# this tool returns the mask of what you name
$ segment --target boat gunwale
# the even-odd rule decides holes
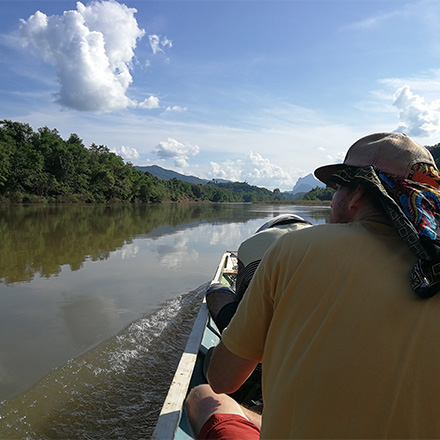
[[[206,298],[204,297],[183,353],[180,360],[163,405],[154,431],[152,437],[155,440],[167,440],[174,439],[178,430],[183,413],[184,403],[190,385],[198,355],[201,348],[203,337],[209,321],[209,313],[206,302]],[[226,251],[222,257],[210,285],[226,280],[223,276],[226,269],[230,276],[237,272],[228,268],[229,258],[236,258],[236,252],[230,251]]]
[[[182,415],[183,407],[189,385],[203,335],[208,319],[208,311],[205,299],[204,298],[195,321],[184,351],[180,360],[160,413],[152,438],[158,440],[169,440],[174,438]]]

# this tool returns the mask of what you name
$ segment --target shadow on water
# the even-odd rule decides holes
[[[207,285],[202,285],[197,290],[170,301],[156,313],[134,322],[117,335],[98,347],[54,370],[26,393],[4,402],[0,406],[0,438],[24,438],[41,439],[82,438],[95,439],[128,438],[133,439],[150,438],[163,401],[196,316]]]

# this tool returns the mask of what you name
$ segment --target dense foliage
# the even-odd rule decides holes
[[[431,153],[433,157],[438,168],[440,169],[440,143],[436,144],[434,146],[428,147],[428,149]]]
[[[56,129],[41,128],[35,133],[28,124],[4,120],[0,124],[0,200],[16,202],[106,202],[113,201],[136,202],[155,202],[188,200],[222,202],[239,202],[284,200],[279,190],[272,191],[243,183],[218,184],[213,182],[203,185],[185,182],[175,178],[167,181],[158,179],[148,172],[143,173],[135,169],[132,164],[124,162],[122,158],[109,150],[106,146],[93,144],[87,149],[77,134],[71,134],[68,140],[63,140]]]
[[[303,200],[312,201],[329,201],[332,199],[333,195],[335,192],[335,190],[329,187],[326,188],[316,187],[310,191],[303,196]]]

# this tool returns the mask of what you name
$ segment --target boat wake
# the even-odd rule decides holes
[[[27,392],[0,403],[0,426],[1,438],[30,438],[35,439],[72,438],[102,439],[123,438],[138,439],[151,437],[162,404],[173,376],[208,284],[204,284],[192,292],[185,294],[167,303],[155,313],[135,321],[117,335],[92,350],[52,371]]]

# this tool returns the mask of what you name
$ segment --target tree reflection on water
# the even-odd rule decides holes
[[[62,265],[68,265],[73,272],[80,269],[86,260],[96,261],[108,258],[111,252],[115,251],[131,241],[134,237],[145,235],[157,235],[157,229],[161,227],[160,235],[164,232],[163,226],[182,227],[194,227],[194,222],[243,222],[249,220],[247,205],[236,204],[164,204],[160,205],[135,205],[111,206],[107,205],[79,206],[7,206],[0,207],[0,233],[2,244],[2,251],[0,255],[0,281],[6,284],[31,280],[37,275],[48,277],[59,273]]]

